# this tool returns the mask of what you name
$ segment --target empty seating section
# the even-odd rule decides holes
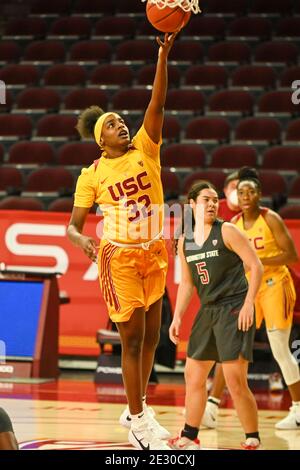
[[[0,83],[6,83],[5,98],[0,100],[0,210],[46,210],[70,212],[72,208],[74,185],[82,167],[91,165],[99,156],[99,148],[92,139],[81,142],[76,127],[78,115],[84,108],[94,105],[123,114],[132,135],[138,130],[150,99],[158,48],[155,38],[158,33],[145,17],[145,4],[139,0],[50,0],[32,0],[27,4],[27,16],[17,0],[12,0],[14,14],[3,22],[0,50]],[[161,155],[162,178],[166,201],[182,200],[193,183],[200,179],[211,180],[222,196],[223,184],[228,173],[245,165],[256,167],[262,180],[264,202],[280,211],[283,217],[300,218],[300,94],[296,90],[300,76],[300,8],[298,0],[201,0],[203,11],[201,15],[194,15],[177,37],[169,56],[168,69],[168,84]]]
[[[55,155],[54,150],[51,145],[45,142],[39,142],[21,141],[14,144],[10,147],[9,154],[8,163],[12,164],[37,166],[40,165],[50,165],[55,163]]]
[[[217,168],[238,169],[244,166],[257,167],[257,152],[254,147],[242,145],[227,145],[216,148],[211,155],[211,159],[210,168]]]
[[[46,86],[53,87],[76,87],[83,86],[87,79],[87,73],[84,67],[77,65],[57,64],[48,68],[45,73],[43,77],[45,87]]]

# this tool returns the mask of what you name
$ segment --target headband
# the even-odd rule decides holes
[[[102,128],[105,120],[109,115],[113,115],[116,113],[110,112],[106,112],[99,117],[94,127],[94,136],[97,144],[101,147],[100,142],[102,132]]]

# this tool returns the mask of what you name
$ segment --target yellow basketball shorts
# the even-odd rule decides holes
[[[103,296],[106,302],[110,319],[114,322],[124,322],[129,320],[132,314],[137,307],[144,307],[147,311],[150,306],[162,297],[165,290],[166,278],[168,263],[168,257],[164,240],[159,240],[151,243],[148,250],[141,248],[128,248],[118,247],[106,240],[101,240],[98,256],[98,265],[100,285]]]
[[[256,297],[255,305],[256,313],[256,325],[258,329],[261,325],[262,321],[264,318],[267,329],[286,329],[290,327],[293,321],[293,314],[296,298],[296,294],[293,281],[289,272],[282,278],[276,279],[276,277],[264,280],[260,289]]]

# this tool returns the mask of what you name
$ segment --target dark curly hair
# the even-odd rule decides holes
[[[96,106],[91,106],[83,111],[80,115],[77,123],[76,128],[82,138],[94,138],[94,128],[96,123],[100,116],[104,114],[104,111],[100,107]]]
[[[249,167],[245,166],[240,169],[238,173],[238,180],[239,178],[238,186],[239,186],[241,182],[246,180],[249,181],[253,181],[257,187],[261,192],[261,188],[262,190],[261,184],[257,170],[254,168]]]

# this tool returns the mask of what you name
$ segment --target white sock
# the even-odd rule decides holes
[[[135,430],[136,429],[142,429],[147,427],[147,422],[146,417],[144,412],[143,411],[139,413],[134,415],[131,415],[132,423],[131,428]]]

